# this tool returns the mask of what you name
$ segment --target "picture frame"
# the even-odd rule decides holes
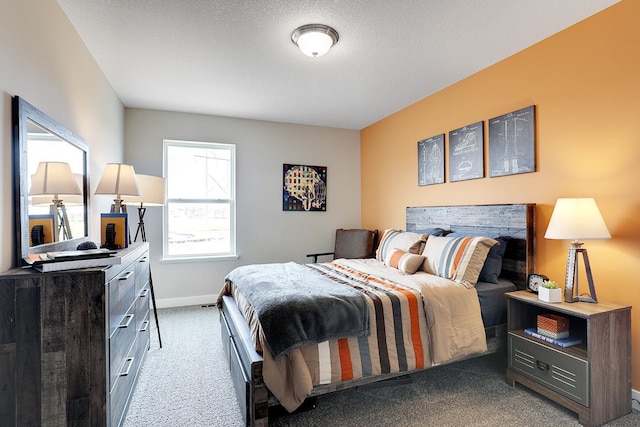
[[[326,211],[327,207],[327,166],[322,166],[296,165],[292,164],[283,164],[283,211]]]
[[[443,133],[417,142],[418,154],[418,185],[422,186],[445,183],[445,158],[444,145],[445,135]]]
[[[535,172],[536,168],[535,143],[535,105],[527,107],[490,119],[488,124],[489,154],[489,165],[490,177],[495,177],[526,173]]]
[[[130,239],[129,228],[128,213],[101,213],[101,248],[105,248],[114,250],[128,247]]]
[[[450,182],[454,182],[482,178],[484,177],[484,122],[480,121],[451,131],[449,133],[449,176]]]
[[[35,215],[29,215],[29,246],[32,247],[57,241],[56,231],[57,231],[55,215],[51,214],[37,214]]]

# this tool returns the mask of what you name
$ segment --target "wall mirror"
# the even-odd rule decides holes
[[[89,227],[88,220],[89,205],[88,188],[88,146],[85,141],[24,100],[16,96],[12,102],[13,129],[14,181],[16,249],[16,266],[24,265],[30,254],[75,249],[80,242],[87,240]],[[58,182],[63,177],[68,178],[66,184]]]

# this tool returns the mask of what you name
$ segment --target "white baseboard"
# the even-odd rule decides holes
[[[632,409],[636,411],[640,411],[640,391],[633,389],[632,390],[631,396],[632,398]]]
[[[217,299],[217,295],[203,295],[199,296],[177,298],[173,298],[157,299],[156,302],[157,308],[164,308],[179,307],[197,305],[206,305],[215,304]]]

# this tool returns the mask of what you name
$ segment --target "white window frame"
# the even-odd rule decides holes
[[[208,260],[217,260],[221,261],[238,259],[236,247],[236,144],[164,139],[163,142],[163,175],[167,180],[171,179],[168,175],[168,151],[169,147],[190,147],[223,149],[228,150],[230,154],[230,199],[170,199],[168,193],[166,202],[163,208],[163,261],[174,261],[178,262]],[[169,206],[170,202],[177,203],[228,203],[230,211],[230,252],[220,253],[204,253],[185,255],[169,255],[168,251],[169,225]]]

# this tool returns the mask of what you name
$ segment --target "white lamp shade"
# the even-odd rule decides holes
[[[559,198],[556,203],[548,226],[546,231],[545,238],[551,239],[568,240],[578,240],[607,239],[612,238],[610,234],[594,199],[592,198]]]
[[[130,204],[139,203],[143,206],[161,206],[165,204],[166,184],[166,179],[161,177],[138,174],[136,176],[141,194],[140,196],[124,196],[123,198],[125,202]]]
[[[84,197],[80,192],[79,194],[67,195],[59,195],[60,199],[64,199],[64,204],[68,206],[73,205],[84,205]],[[30,197],[31,205],[35,206],[42,205],[50,205],[52,201],[52,197],[45,195],[35,195]],[[84,178],[82,174],[73,174],[79,189],[81,189],[83,184],[83,178]],[[32,183],[35,178],[35,175],[32,175]]]
[[[107,195],[116,196],[117,199],[121,199],[121,196],[140,196],[141,193],[137,182],[134,168],[130,165],[114,163],[108,163],[98,184],[95,195]]]
[[[42,162],[38,164],[36,172],[32,177],[29,193],[30,196],[50,196],[49,201],[53,198],[58,199],[66,195],[81,195],[82,191],[75,178],[68,163],[62,162]]]

